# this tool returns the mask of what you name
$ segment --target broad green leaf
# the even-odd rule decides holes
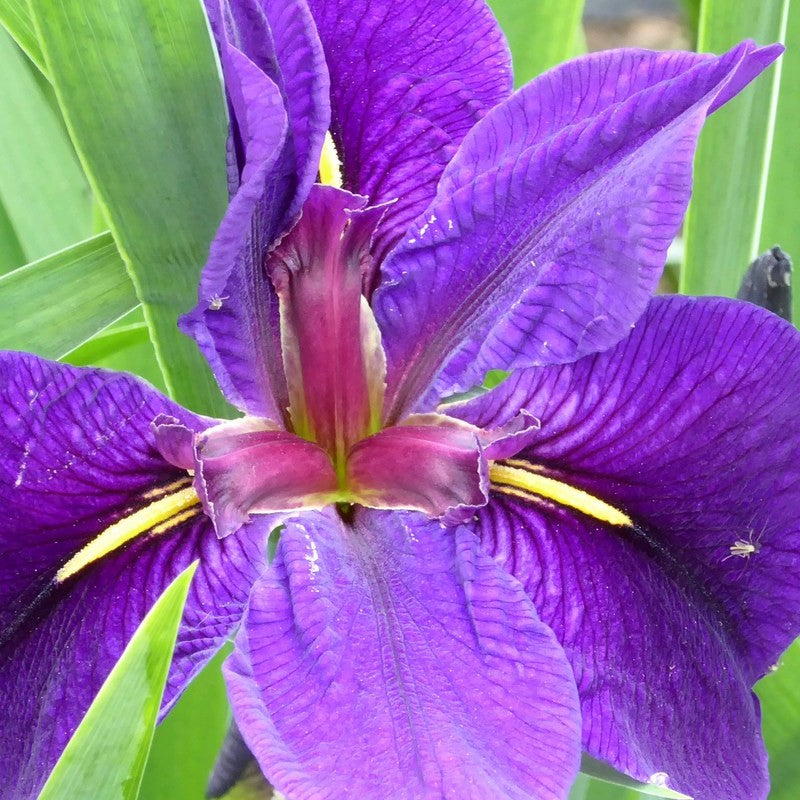
[[[757,692],[762,704],[764,736],[769,754],[769,765],[772,787],[769,800],[796,800],[800,795],[800,761],[797,756],[797,748],[800,741],[800,641],[796,641],[784,654],[776,671],[764,678],[757,686]]]
[[[639,792],[634,789],[624,787],[596,779],[591,779],[581,775],[586,781],[585,785],[578,784],[581,791],[574,799],[571,795],[569,800],[648,800],[648,796]]]
[[[2,204],[0,202],[0,275],[4,274],[24,264],[26,259],[13,226]]]
[[[90,195],[88,186],[61,122],[35,79],[23,55],[6,32],[0,29],[0,151],[0,199],[28,262],[43,257],[90,235]]]
[[[538,0],[534,3],[517,0],[488,0],[490,5],[508,39],[513,59],[516,86],[521,85],[555,65],[572,57],[582,50],[583,35],[581,25],[584,0]]]
[[[0,22],[7,30],[36,66],[44,73],[44,61],[37,39],[27,0],[0,0]]]
[[[710,118],[700,140],[695,163],[693,196],[685,225],[685,261],[681,276],[681,291],[692,294],[735,295],[746,267],[759,252],[769,164],[772,147],[781,60],[733,100]],[[721,52],[749,36],[762,44],[785,40],[789,0],[763,0],[757,3],[743,3],[738,0],[704,0],[701,7],[697,49],[704,51]]]
[[[78,798],[96,798],[100,800],[136,800],[153,734],[186,597],[197,563],[182,572],[164,592],[144,619],[101,689],[63,753],[40,795],[38,800],[74,800]]]
[[[638,797],[649,797],[672,798],[676,800],[691,800],[684,795],[657,784],[643,784],[616,770],[611,766],[584,753],[582,757],[580,770],[583,774],[591,777],[593,788],[589,790],[586,796],[586,800],[608,800],[620,798],[627,800],[633,800]]]
[[[690,32],[692,36],[692,40],[696,42],[696,38],[700,19],[701,0],[682,0],[682,4]]]
[[[227,726],[230,714],[226,691],[221,672],[221,664],[231,650],[227,647],[217,655],[191,684],[162,724],[156,730],[138,800],[198,800],[204,797],[204,791]]]
[[[775,244],[779,244],[794,258],[795,264],[800,265],[800,193],[798,189],[798,177],[800,173],[800,129],[797,124],[800,117],[800,3],[796,2],[790,6],[787,24],[787,49],[782,58],[780,82],[773,147],[767,186],[763,225],[759,251],[765,251]],[[800,322],[800,289],[794,291],[794,319]]]
[[[22,267],[0,277],[0,306],[3,310],[0,332],[0,348],[29,350],[45,357],[59,358],[128,312],[139,303],[110,234],[105,233]]]
[[[140,306],[117,322],[96,335],[79,347],[64,356],[63,360],[77,366],[90,366],[128,372],[145,379],[162,392],[167,392],[150,337]]]
[[[591,786],[591,779],[584,775],[579,774],[576,779],[570,791],[568,800],[586,800]]]
[[[178,401],[198,411],[223,415],[229,412],[205,362],[193,342],[177,330],[176,318],[195,304],[199,276],[211,239],[227,204],[225,141],[227,134],[226,108],[215,54],[201,0],[106,0],[100,4],[83,0],[30,0],[36,30],[54,88],[77,150],[141,300],[167,386]]]

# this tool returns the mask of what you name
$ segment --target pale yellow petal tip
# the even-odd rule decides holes
[[[330,131],[328,131],[325,136],[321,154],[319,168],[320,182],[325,185],[329,185],[338,188],[342,188],[342,183],[341,164]]]

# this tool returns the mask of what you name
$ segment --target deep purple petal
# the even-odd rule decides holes
[[[168,464],[157,450],[150,422],[161,413],[196,429],[208,425],[130,376],[58,365],[26,354],[0,353],[0,495],[4,511],[0,534],[0,752],[0,782],[14,799],[33,798],[139,622],[172,579],[198,557],[200,563],[191,588],[165,696],[166,709],[237,625],[248,590],[262,564],[266,531],[259,523],[221,544],[198,504],[187,508],[182,517],[153,528],[103,558],[71,574],[59,574],[80,549],[121,518],[158,499],[159,491],[180,481],[189,484],[187,473]]]
[[[671,569],[669,556],[597,522],[499,495],[478,513],[476,528],[485,549],[522,580],[541,617],[555,632],[573,666],[581,700],[584,750],[642,781],[665,784],[698,800],[765,800],[768,787],[765,749],[761,738],[759,712],[735,645],[726,634],[730,626],[726,612],[716,609],[691,577],[680,575],[680,564]]]
[[[353,797],[382,800],[440,797],[477,798],[564,798],[577,768],[579,721],[572,675],[549,629],[541,625],[519,584],[482,552],[466,529],[447,529],[416,516],[358,511],[352,527],[332,516],[310,515],[285,527],[272,568],[255,587],[236,651],[225,669],[238,726],[271,782],[293,800]]]
[[[759,49],[746,42],[723,56],[622,50],[590,55],[561,65],[532,82],[492,112],[473,129],[443,175],[436,198],[385,265],[386,282],[376,294],[373,305],[383,334],[389,365],[387,398],[390,421],[418,407],[426,408],[438,397],[478,385],[489,368],[507,369],[566,362],[608,348],[621,338],[642,312],[660,276],[667,248],[680,224],[690,194],[692,155],[705,115],[761,72],[780,53],[780,46]]]
[[[242,411],[281,420],[286,392],[282,369],[277,321],[277,299],[263,269],[263,257],[275,237],[282,209],[292,198],[286,175],[279,167],[287,130],[287,119],[278,87],[240,52],[229,46],[223,58],[227,90],[234,105],[240,108],[239,118],[248,120],[246,131],[251,135],[244,142],[246,161],[241,183],[228,208],[211,246],[209,258],[201,277],[198,306],[179,321],[182,330],[193,337],[209,362],[226,397]]]
[[[655,298],[629,338],[610,351],[567,366],[530,370],[513,377],[462,415],[475,424],[500,424],[520,406],[541,419],[541,437],[521,455],[553,466],[579,479],[581,487],[602,497],[658,531],[666,548],[680,555],[726,605],[746,646],[747,674],[751,681],[763,675],[800,631],[800,590],[792,577],[800,567],[800,419],[795,412],[800,391],[800,334],[789,324],[762,309],[735,300],[672,298]],[[737,540],[751,540],[760,550],[747,559],[730,555]]]
[[[749,689],[800,632],[800,591],[795,577],[800,569],[800,420],[796,412],[800,381],[800,332],[765,310],[733,300],[674,298],[655,298],[628,338],[609,351],[566,366],[531,369],[511,377],[493,393],[452,411],[476,424],[499,425],[521,406],[541,420],[540,439],[517,456],[625,511],[640,527],[639,533],[593,525],[577,516],[539,508],[521,514],[510,500],[493,500],[482,518],[483,541],[525,583],[544,620],[552,625],[580,673],[587,750],[642,778],[660,770],[671,774],[674,787],[700,798],[763,797],[765,782],[756,708],[750,705]]]
[[[239,181],[233,181],[236,192],[214,240],[200,285],[198,306],[181,321],[182,328],[197,340],[227,398],[242,411],[281,420],[287,403],[281,363],[276,297],[263,269],[265,256],[276,239],[294,222],[316,176],[323,139],[330,120],[328,77],[321,46],[308,8],[303,0],[224,0],[221,18],[219,4],[207,3],[217,38],[233,120],[232,141]]]
[[[310,0],[331,76],[332,132],[343,162],[344,188],[369,197],[372,204],[399,199],[389,210],[374,250],[380,259],[403,234],[410,223],[432,200],[440,175],[467,132],[487,110],[508,96],[512,84],[509,52],[502,33],[483,0],[411,0],[399,4],[390,0]]]
[[[305,0],[206,0],[206,5],[222,57],[231,45],[242,53],[280,89],[287,115],[289,131],[281,156],[282,168],[294,189],[292,203],[278,211],[284,224],[296,214],[316,176],[323,139],[330,122],[329,80],[322,47],[312,18]],[[250,139],[254,131],[247,132],[247,109],[234,104],[232,109],[235,125],[232,135],[235,146]],[[250,159],[246,153],[238,152],[237,171],[244,169]],[[231,95],[227,74],[226,87]],[[235,182],[232,191],[239,187]]]

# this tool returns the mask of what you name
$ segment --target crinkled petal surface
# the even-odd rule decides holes
[[[528,370],[511,377],[494,392],[456,411],[475,424],[498,425],[520,406],[541,420],[541,438],[516,457],[625,511],[637,527],[613,527],[535,498],[496,493],[479,518],[482,544],[524,583],[543,620],[555,631],[574,665],[582,700],[585,748],[591,753],[644,780],[658,771],[670,775],[670,785],[701,800],[764,798],[767,786],[757,707],[749,689],[800,631],[800,591],[795,577],[800,569],[800,420],[796,412],[800,380],[800,332],[762,309],[727,299],[656,298],[629,337],[610,351],[564,366]]]
[[[433,198],[442,171],[471,127],[493,106],[510,95],[512,81],[509,52],[501,30],[483,0],[410,0],[401,4],[388,0],[310,0],[331,76],[332,132],[342,160],[344,188],[368,196],[372,205],[396,199],[397,203],[390,207],[374,247],[379,260],[403,234],[411,222]]]
[[[641,780],[659,782],[699,800],[764,800],[768,789],[766,754],[761,740],[759,710],[734,644],[727,636],[727,617],[687,579],[687,588],[673,576],[681,570],[676,564],[669,575],[646,542],[620,538],[620,532],[602,524],[500,495],[479,512],[476,528],[483,544],[502,564],[522,579],[541,616],[561,641],[574,668],[581,700],[584,748],[592,755]]]
[[[614,345],[642,313],[663,269],[666,250],[678,229],[690,194],[692,161],[696,140],[706,115],[760,73],[780,52],[780,46],[759,49],[747,42],[719,57],[684,52],[612,51],[594,54],[560,65],[521,89],[473,128],[442,177],[436,197],[384,266],[384,282],[373,303],[387,352],[389,421],[417,408],[427,409],[440,397],[478,385],[489,368],[509,369],[567,362]]]
[[[231,135],[231,186],[236,191],[214,240],[200,284],[198,306],[181,321],[181,328],[196,339],[228,399],[242,411],[280,420],[287,404],[281,364],[277,301],[263,268],[266,255],[273,243],[294,221],[315,177],[324,135],[329,123],[328,77],[320,42],[304,0],[239,0],[231,3],[206,3],[219,46],[233,123]]]
[[[294,800],[352,797],[379,800],[422,798],[564,798],[578,766],[580,723],[572,674],[550,630],[540,622],[520,585],[482,552],[474,536],[462,527],[446,529],[418,515],[357,511],[353,524],[346,525],[334,516],[308,515],[284,528],[273,565],[255,587],[235,651],[225,668],[235,716],[246,741],[275,787]]]
[[[262,257],[276,234],[275,224],[283,208],[292,199],[289,177],[280,170],[280,159],[287,132],[287,119],[278,87],[240,52],[229,46],[224,53],[226,88],[234,106],[240,105],[240,129],[250,134],[243,144],[247,160],[241,183],[229,206],[212,243],[208,261],[201,276],[198,306],[179,321],[181,329],[194,338],[210,365],[227,399],[241,410],[271,418],[281,418],[280,398],[286,395],[281,366],[279,333],[277,327],[277,300],[263,270]]]
[[[200,560],[186,606],[164,700],[168,708],[239,622],[249,588],[262,564],[267,531],[255,524],[221,544],[209,521],[194,505],[70,576],[58,572],[89,542],[123,517],[163,496],[176,481],[188,482],[186,474],[165,462],[156,449],[150,422],[162,412],[196,429],[207,425],[133,377],[96,370],[83,370],[48,362],[26,354],[0,353],[0,492],[5,516],[0,531],[0,752],[0,783],[17,800],[35,797],[74,729],[143,617],[171,580],[193,561]]]

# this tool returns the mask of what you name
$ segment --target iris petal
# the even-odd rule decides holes
[[[540,437],[515,458],[548,475],[591,494],[625,513],[631,523],[612,526],[553,497],[518,492],[501,479],[488,508],[478,513],[483,545],[524,583],[541,616],[556,632],[576,670],[584,714],[584,745],[590,753],[643,780],[660,771],[669,774],[672,787],[703,800],[765,797],[767,784],[757,705],[749,689],[800,632],[800,591],[794,577],[800,567],[800,421],[795,411],[800,382],[800,332],[765,310],[729,299],[655,298],[628,338],[610,350],[567,365],[526,370],[510,378],[493,393],[450,410],[477,425],[501,425],[515,408],[524,408],[541,420]]]
[[[520,586],[480,550],[474,537],[463,529],[449,530],[418,516],[358,511],[352,527],[331,516],[307,516],[286,526],[272,567],[256,585],[236,650],[225,669],[236,719],[243,735],[271,783],[294,800],[334,798],[347,794],[366,800],[453,797],[475,800],[487,797],[561,799],[566,795],[579,761],[577,702],[571,672],[549,630],[539,622]]]
[[[439,177],[467,132],[490,108],[508,96],[512,86],[510,57],[504,36],[483,0],[413,0],[399,4],[390,0],[309,0],[331,75],[332,132],[342,159],[345,189],[368,196],[373,205],[397,199],[390,209],[376,241],[375,252],[379,262],[434,196]]]
[[[565,63],[532,82],[494,109],[472,130],[443,175],[436,198],[384,265],[385,279],[373,302],[388,358],[387,419],[392,422],[414,409],[428,409],[442,396],[477,386],[489,368],[509,369],[569,361],[607,348],[623,337],[643,311],[662,270],[667,248],[677,231],[690,196],[692,159],[696,140],[706,115],[758,74],[780,54],[780,46],[759,49],[746,42],[723,56],[622,50],[595,54]]]
[[[151,421],[161,413],[196,429],[208,425],[130,376],[55,364],[26,354],[0,353],[0,494],[5,516],[0,532],[0,758],[0,781],[9,795],[22,800],[35,797],[54,763],[137,626],[162,591],[190,562],[200,560],[188,599],[164,698],[166,709],[216,651],[239,621],[249,588],[263,564],[267,531],[261,523],[251,526],[222,544],[196,503],[158,511],[149,526],[138,524],[136,536],[118,538],[88,555],[84,548],[122,520],[131,519],[142,509],[190,490],[188,474],[165,461],[156,447]]]
[[[750,687],[727,612],[706,595],[694,576],[635,532],[625,532],[587,517],[500,494],[479,512],[475,529],[484,547],[523,582],[540,615],[562,643],[575,672],[583,718],[583,747],[589,754],[642,781],[658,781],[697,800],[765,800],[768,788],[765,749],[761,738],[758,705]]]
[[[281,420],[287,404],[282,374],[276,298],[262,267],[267,250],[293,223],[316,176],[322,144],[330,119],[328,75],[321,47],[308,7],[302,0],[207,0],[206,4],[218,44],[233,121],[229,144],[230,182],[234,196],[214,241],[201,281],[198,306],[182,320],[181,327],[197,340],[227,398],[242,411]]]

